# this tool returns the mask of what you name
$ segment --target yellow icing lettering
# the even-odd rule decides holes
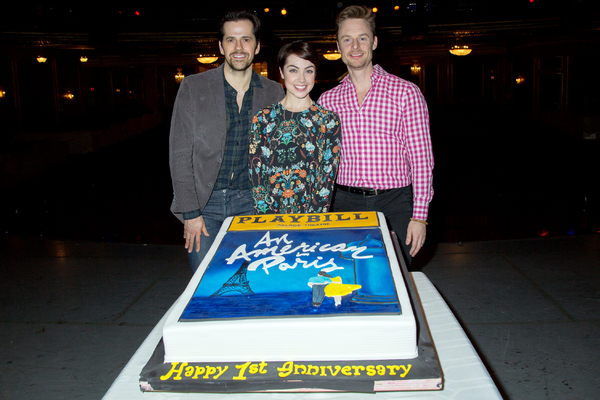
[[[198,376],[202,375],[205,371],[205,369],[204,367],[196,366],[195,371],[195,373],[192,379],[198,379]]]
[[[292,373],[293,369],[293,362],[290,361],[290,362],[283,363],[285,364],[280,368],[277,368],[280,377],[285,377],[289,376]]]
[[[361,365],[357,365],[359,366],[352,366],[352,369],[354,369],[354,375],[358,376],[361,375],[359,371],[360,370],[364,371],[365,369],[365,367]]]
[[[240,372],[238,376],[235,376],[231,379],[236,380],[246,380],[246,378],[244,375],[246,370],[251,363],[252,362],[247,362],[241,365],[236,365],[235,367],[240,370]]]
[[[390,365],[387,366],[390,375],[394,375],[396,370],[399,370],[400,368],[400,366]]]
[[[317,366],[309,365],[308,368],[307,374],[312,375],[317,375],[319,372],[319,367]]]
[[[174,362],[176,363],[171,363],[172,365],[171,369],[167,374],[160,377],[161,380],[168,380],[173,374],[177,374],[176,375],[173,379],[174,380],[182,380],[181,375],[184,369],[188,364],[189,363],[181,363],[181,365],[177,368],[179,364],[178,362]]]
[[[249,373],[251,374],[255,374],[258,373],[258,367],[260,367],[256,364],[251,364],[249,369]]]
[[[193,375],[195,368],[192,366],[190,366],[185,368],[185,373],[183,374],[187,377],[189,377]]]
[[[405,372],[399,375],[403,378],[407,375],[410,370],[412,366],[411,364],[408,364],[408,368],[407,368],[403,365],[400,366]]]
[[[266,374],[267,372],[265,368],[268,364],[266,362],[262,361],[263,362],[259,363],[259,368],[260,366],[259,373],[262,374]]]
[[[302,374],[306,374],[307,372],[307,370],[306,366],[302,365],[299,365],[297,363],[294,367],[294,373],[295,375]],[[300,367],[301,369],[302,367],[303,372],[298,372]]]
[[[217,369],[214,367],[207,366],[206,369],[206,373],[203,379],[209,379],[210,375],[216,373]]]
[[[336,365],[335,367],[335,371],[334,373],[331,367],[332,366],[327,366],[327,368],[332,376],[335,376],[340,372],[341,368],[339,365]]]
[[[296,364],[291,361],[287,361],[282,366],[277,368],[279,378],[284,378],[293,375],[309,375],[327,377],[329,376],[334,377],[340,373],[346,376],[359,376],[364,372],[367,376],[384,375],[396,375],[404,378],[409,372],[412,366],[410,364],[406,365],[347,365],[343,366],[337,365],[328,365]],[[233,379],[246,379],[244,376],[247,370],[249,374],[261,373],[266,373],[267,362],[262,362],[259,364],[252,364],[248,363],[235,367],[243,369],[238,378]]]
[[[217,369],[219,373],[216,375],[215,375],[213,379],[216,380],[226,371],[227,371],[228,367],[229,366],[225,366],[224,368],[220,366],[218,366]]]

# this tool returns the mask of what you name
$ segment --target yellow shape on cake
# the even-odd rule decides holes
[[[332,278],[333,282],[328,284],[325,288],[325,295],[329,297],[339,296],[343,296],[351,293],[355,290],[359,289],[362,287],[361,285],[343,284],[340,276]]]

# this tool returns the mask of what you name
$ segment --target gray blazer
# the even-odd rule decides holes
[[[186,77],[181,83],[176,99],[172,116],[170,132],[170,167],[174,193],[171,211],[182,221],[181,213],[205,208],[210,197],[218,174],[225,150],[227,130],[223,73],[223,64],[218,68]],[[260,76],[262,88],[255,87],[253,91],[253,101],[250,119],[262,108],[280,101],[284,96],[284,91],[280,84]]]

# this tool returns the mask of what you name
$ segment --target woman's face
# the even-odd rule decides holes
[[[280,72],[281,76],[284,81],[286,89],[288,93],[300,99],[307,97],[314,86],[316,71],[316,65],[293,54],[287,57],[283,70],[280,67]]]

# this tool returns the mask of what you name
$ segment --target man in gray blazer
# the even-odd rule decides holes
[[[280,101],[285,96],[282,86],[257,74],[252,67],[254,56],[260,52],[260,21],[252,12],[240,11],[228,13],[221,22],[219,48],[226,61],[218,68],[186,77],[182,82],[178,92],[173,111],[170,135],[170,165],[174,194],[171,210],[184,224],[184,239],[192,272],[196,270],[212,244],[225,218],[236,215],[254,214],[248,170],[248,141],[250,126],[254,115],[262,108]]]

